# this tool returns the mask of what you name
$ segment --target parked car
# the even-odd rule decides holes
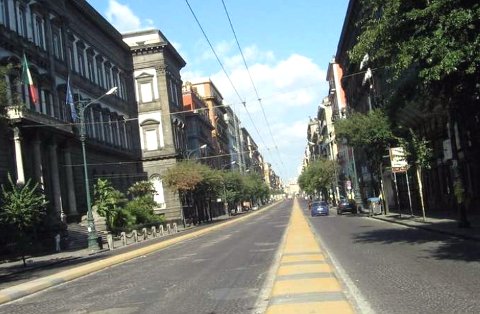
[[[356,205],[354,200],[349,200],[345,198],[341,198],[339,202],[337,208],[337,213],[338,215],[342,215],[345,212],[357,213]]]
[[[311,204],[311,215],[312,217],[322,215],[329,215],[329,205],[324,201],[313,201]]]

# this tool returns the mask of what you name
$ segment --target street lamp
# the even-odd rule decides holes
[[[89,185],[88,170],[87,166],[86,153],[85,142],[86,138],[85,117],[85,111],[89,106],[98,101],[105,96],[110,95],[116,92],[117,87],[113,87],[103,95],[91,101],[84,105],[80,102],[81,106],[79,108],[80,130],[80,139],[82,148],[83,162],[86,195],[87,207],[87,219],[88,241],[88,248],[94,250],[99,249],[93,215],[92,211],[91,200]]]
[[[195,152],[203,149],[207,147],[207,144],[204,144],[199,147],[195,149],[188,151],[187,150],[186,159],[190,159],[191,155]]]

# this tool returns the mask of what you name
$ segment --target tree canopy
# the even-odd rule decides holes
[[[418,78],[425,84],[451,79],[452,75],[458,74],[479,76],[480,59],[480,31],[480,3],[475,0],[392,0],[388,1],[378,0],[361,0],[361,5],[363,9],[362,18],[359,24],[361,31],[357,43],[350,54],[353,60],[360,61],[367,52],[375,65],[391,69],[395,78],[401,77],[405,72],[413,67],[418,68]]]
[[[310,195],[314,195],[320,192],[325,192],[328,188],[332,187],[336,179],[336,175],[338,166],[335,161],[330,160],[326,159],[318,159],[309,164],[302,172],[298,179],[298,183],[301,189]]]

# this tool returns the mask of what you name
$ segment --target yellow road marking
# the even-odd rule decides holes
[[[274,282],[270,296],[270,303],[265,314],[324,313],[354,313],[352,305],[346,300],[332,300],[327,293],[342,293],[342,286],[333,273],[333,268],[329,263],[308,224],[296,199],[287,231],[286,240],[282,250],[282,255],[276,275],[279,279]],[[327,274],[326,277],[318,277],[319,273]],[[330,272],[332,277],[327,277]],[[288,297],[285,302],[285,295]]]
[[[276,281],[272,290],[272,296],[275,296],[289,294],[295,294],[317,292],[334,292],[341,291],[341,286],[336,278],[311,278],[307,279],[300,279],[281,281]]]
[[[284,304],[280,304],[269,306],[265,314],[305,314],[330,313],[341,314],[354,313],[351,307],[347,302],[343,301],[327,301],[323,302],[310,302],[306,303]]]
[[[300,254],[302,255],[291,255],[283,256],[280,263],[289,262],[308,261],[325,261],[325,256],[322,254],[312,254],[308,255],[304,254]]]
[[[298,274],[307,273],[330,272],[332,272],[332,267],[328,264],[303,264],[297,265],[299,264],[295,265],[281,265],[277,273],[277,276],[293,275]]]

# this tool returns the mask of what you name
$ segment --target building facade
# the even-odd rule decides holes
[[[226,120],[225,120],[227,112],[223,103],[223,97],[211,80],[208,81],[192,83],[192,85],[206,103],[209,110],[209,118],[214,128],[212,132],[212,135],[214,146],[211,152],[209,149],[208,154],[211,156],[217,156],[212,159],[212,164],[215,168],[220,169],[230,165],[230,153],[229,149],[228,126]]]
[[[209,117],[209,109],[207,105],[190,82],[186,82],[182,87],[183,95],[183,109],[185,113],[187,144],[188,149],[185,157],[188,159],[195,159],[213,167],[214,157],[211,153],[214,152],[215,144],[212,137],[212,133],[214,129]]]
[[[85,106],[86,148],[86,164],[89,177],[88,188],[92,189],[96,178],[110,179],[115,187],[124,191],[142,175],[139,163],[138,130],[135,126],[137,114],[132,78],[133,65],[129,48],[122,40],[122,36],[84,0],[58,1],[24,1],[2,0],[0,8],[0,65],[13,67],[12,71],[4,78],[9,86],[6,106],[8,112],[7,119],[0,122],[0,182],[5,184],[8,172],[19,182],[31,179],[43,189],[49,202],[49,216],[53,221],[78,222],[87,209],[83,157],[79,138],[80,122],[66,102],[67,81],[69,77],[76,113]],[[21,72],[20,65],[22,58],[28,60],[29,68],[38,91],[39,100],[37,104],[32,103],[28,87],[20,82]],[[112,87],[117,87],[117,94],[105,95]],[[15,106],[17,98],[24,106],[21,111]]]
[[[180,74],[180,70],[184,67],[186,63],[173,46],[159,30],[153,29],[123,34],[123,39],[130,48],[133,59],[133,70],[135,92],[138,108],[138,128],[140,135],[142,166],[144,172],[148,175],[148,179],[152,182],[156,191],[155,200],[158,205],[156,213],[163,215],[167,221],[183,221],[183,210],[178,194],[164,185],[162,179],[162,175],[184,157],[187,150],[187,142],[185,132],[185,119],[183,113],[182,83]]]

